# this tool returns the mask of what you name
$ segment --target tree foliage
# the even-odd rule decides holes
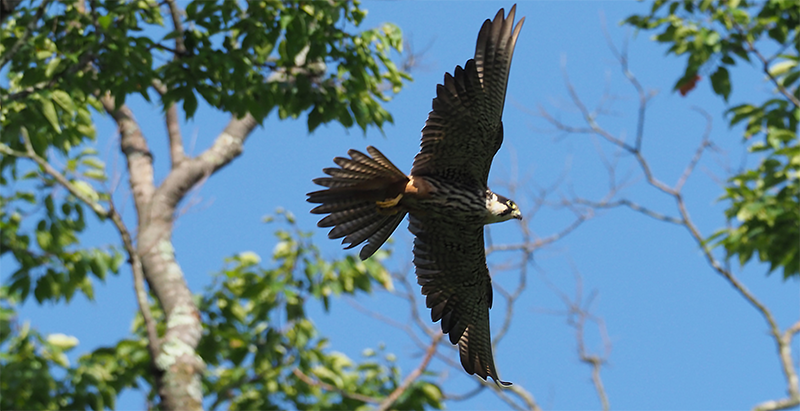
[[[175,208],[188,189],[238,156],[249,133],[261,122],[305,117],[309,131],[332,121],[347,127],[381,127],[393,117],[381,106],[411,77],[394,62],[402,48],[401,30],[389,23],[367,29],[360,28],[366,14],[357,1],[304,2],[300,1],[194,2],[48,0],[4,3],[0,37],[0,68],[7,78],[0,83],[0,184],[9,188],[0,195],[0,254],[11,258],[16,268],[0,289],[1,409],[112,409],[122,390],[139,387],[159,408],[197,408],[202,404],[193,394],[201,389],[215,407],[246,408],[356,408],[368,402],[377,402],[400,385],[400,372],[389,356],[369,357],[357,362],[331,351],[305,314],[305,304],[319,300],[327,310],[332,295],[370,291],[374,284],[387,287],[391,283],[378,260],[363,264],[351,257],[335,262],[323,261],[304,233],[282,230],[271,268],[260,268],[255,254],[243,253],[231,258],[212,286],[193,300],[182,277],[170,284],[176,272],[182,275],[170,242]],[[33,327],[16,321],[16,307],[34,296],[37,303],[68,303],[77,291],[93,299],[93,279],[105,281],[109,273],[119,273],[126,259],[133,273],[141,309],[132,337],[81,356],[75,365],[64,355],[79,342],[71,336],[41,335]],[[114,206],[114,180],[95,149],[95,120],[108,114],[118,125],[138,219],[132,231]],[[161,109],[167,124],[173,173],[158,187],[153,180],[153,156],[127,102],[137,97]],[[188,120],[202,104],[231,115],[230,125],[204,154],[191,159],[184,152],[178,125],[177,106]],[[438,387],[419,379],[397,400],[404,408],[421,409],[424,405],[441,406]],[[92,217],[117,229],[121,241],[94,247],[80,241]],[[155,231],[160,254],[147,254],[153,248],[140,243]],[[143,287],[143,279],[150,285],[152,303]]]
[[[20,264],[11,281],[11,293],[18,293],[23,301],[33,289],[37,301],[69,299],[77,289],[91,297],[92,287],[87,274],[103,279],[109,271],[117,272],[123,258],[115,248],[80,248],[76,237],[86,228],[84,205],[76,197],[64,194],[55,178],[31,168],[19,170],[18,157],[28,154],[23,129],[34,153],[44,159],[55,158],[66,163],[59,172],[92,200],[109,201],[106,168],[91,145],[96,137],[92,113],[105,113],[98,98],[108,91],[119,108],[132,93],[153,100],[153,84],[167,85],[160,105],[183,104],[187,118],[193,116],[200,96],[209,106],[240,116],[249,112],[261,121],[275,108],[281,119],[306,113],[309,129],[334,120],[346,126],[381,126],[392,117],[379,103],[388,100],[384,85],[398,92],[406,75],[391,59],[390,51],[401,49],[401,31],[391,24],[353,34],[341,29],[340,20],[359,26],[367,12],[351,1],[310,3],[254,2],[244,9],[238,2],[192,2],[186,7],[184,24],[192,25],[190,31],[165,30],[162,12],[154,1],[90,3],[91,10],[81,10],[78,0],[55,3],[45,1],[22,5],[3,21],[0,66],[8,68],[8,82],[0,85],[0,126],[4,130],[0,139],[0,184],[30,182],[2,197],[0,228],[3,253],[10,252]],[[168,60],[166,42],[180,36],[185,50]],[[34,212],[44,203],[46,213]],[[40,217],[31,231],[34,216]]]
[[[733,89],[729,70],[738,64],[750,64],[763,72],[774,89],[767,101],[737,104],[728,109],[730,127],[745,124],[742,137],[752,153],[760,155],[759,165],[743,170],[730,178],[722,199],[730,203],[725,213],[732,226],[718,231],[708,239],[724,247],[729,257],[737,257],[741,265],[745,264],[756,254],[760,261],[770,263],[769,272],[782,268],[784,278],[800,275],[800,178],[800,148],[797,137],[800,109],[800,8],[794,0],[741,1],[669,1],[659,0],[654,2],[650,14],[629,16],[626,23],[643,30],[656,31],[653,40],[669,45],[668,53],[688,58],[684,74],[675,84],[676,91],[694,80],[701,74],[708,73],[713,91],[727,102]]]
[[[275,233],[278,240],[267,268],[261,265],[260,257],[252,252],[243,252],[229,258],[210,286],[198,297],[204,325],[203,336],[197,350],[208,366],[202,385],[211,409],[269,409],[290,407],[300,409],[370,409],[398,387],[402,376],[394,355],[383,352],[381,348],[364,350],[364,359],[356,361],[329,349],[327,340],[305,314],[308,304],[329,305],[330,297],[370,292],[374,286],[391,288],[392,280],[380,261],[389,254],[384,250],[374,259],[363,262],[351,255],[336,261],[324,260],[310,240],[310,233],[302,232],[290,223]],[[133,325],[134,336],[109,347],[100,348],[81,356],[76,365],[70,364],[65,354],[79,343],[76,338],[62,335],[43,336],[27,324],[16,324],[14,318],[18,297],[5,294],[0,319],[0,363],[3,367],[0,389],[4,392],[0,405],[5,409],[113,409],[116,397],[125,389],[143,388],[151,402],[156,399],[142,318],[138,316]],[[443,399],[439,387],[423,377],[413,383],[394,404],[401,409],[441,408]],[[163,326],[163,312],[155,305],[152,310]],[[292,215],[283,212],[290,222]]]
[[[0,254],[14,265],[0,291],[0,409],[112,409],[121,391],[140,390],[153,408],[311,409],[442,408],[446,397],[424,366],[413,380],[403,380],[393,355],[376,346],[355,360],[333,350],[307,314],[311,306],[331,307],[338,295],[359,295],[394,286],[381,261],[385,251],[365,263],[351,256],[332,261],[323,259],[306,234],[295,227],[289,213],[279,213],[284,223],[276,231],[278,243],[267,261],[246,250],[227,259],[209,287],[196,295],[189,294],[170,241],[177,205],[188,191],[241,154],[246,137],[259,123],[303,117],[310,132],[329,121],[364,130],[393,121],[381,104],[399,91],[408,75],[394,60],[402,45],[399,29],[390,23],[366,30],[361,25],[367,12],[355,1],[128,1],[43,0],[20,3],[0,19],[0,100],[0,185]],[[737,98],[731,75],[736,64],[749,63],[761,68],[777,92],[768,99],[730,107],[730,126],[745,125],[743,139],[761,161],[730,179],[724,196],[731,225],[706,241],[715,241],[743,264],[756,255],[789,278],[800,273],[797,243],[800,217],[798,124],[798,10],[791,0],[762,2],[728,1],[655,1],[649,14],[628,18],[629,25],[659,32],[654,39],[670,46],[669,53],[687,57],[687,67],[674,88],[688,93],[701,75],[709,78],[713,91],[725,100]],[[66,354],[77,348],[78,340],[61,334],[43,335],[31,325],[17,321],[17,308],[26,302],[68,304],[77,292],[92,300],[96,281],[116,281],[108,275],[131,272],[137,285],[146,280],[151,292],[137,289],[141,311],[134,320],[130,337],[87,353],[70,363]],[[179,130],[178,107],[188,119],[205,107],[231,114],[229,126],[203,154],[190,158],[183,150]],[[169,175],[158,185],[153,180],[152,136],[144,136],[128,103],[143,99],[164,114],[170,148]],[[95,120],[108,114],[117,124],[132,195],[120,200],[111,174],[96,151]],[[590,216],[576,213],[574,224],[543,240],[533,240],[528,226],[523,227],[524,243],[507,247],[521,254],[519,287],[511,293],[497,293],[511,307],[523,290],[533,251],[564,236]],[[110,244],[92,245],[81,241],[90,224],[114,225],[121,239]],[[164,272],[177,275],[189,297],[175,304],[159,291]],[[535,398],[519,385],[496,394],[511,406],[537,409]],[[796,332],[771,326],[784,366],[794,372],[789,346]],[[598,393],[605,398],[598,370],[608,359],[580,350],[580,360],[592,366]],[[164,381],[171,374],[181,393],[203,393],[197,403],[168,402],[175,394]],[[137,215],[121,217],[114,201],[133,202]],[[140,242],[152,237],[162,253],[154,258]],[[418,302],[418,287],[401,283],[411,303]],[[484,384],[461,397],[496,388]],[[786,407],[800,402],[796,386]],[[589,313],[579,312],[578,335]],[[499,334],[505,334],[512,319],[509,313]],[[425,320],[422,331],[439,332]],[[178,337],[198,337],[190,344]]]

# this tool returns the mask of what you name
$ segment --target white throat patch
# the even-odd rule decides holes
[[[510,214],[508,214],[501,216],[502,213],[507,212],[508,208],[508,205],[498,200],[498,196],[493,193],[486,200],[486,205],[487,213],[486,224],[490,224],[507,220],[510,218]]]

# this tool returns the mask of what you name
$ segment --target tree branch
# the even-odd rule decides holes
[[[683,221],[674,217],[662,214],[640,205],[627,199],[621,199],[614,201],[602,200],[604,201],[597,202],[580,198],[571,200],[573,203],[585,205],[595,208],[612,208],[624,206],[655,219],[666,222],[678,225],[684,225]]]
[[[229,163],[243,152],[243,143],[258,124],[254,117],[248,113],[241,118],[232,117],[225,129],[220,134],[210,148],[197,157],[185,160],[167,176],[162,184],[158,189],[156,195],[161,197],[164,201],[163,206],[174,209],[190,189],[203,179],[208,177]]]
[[[708,115],[701,111],[707,120],[707,126],[701,142],[692,158],[674,187],[670,187],[660,181],[652,174],[647,161],[641,151],[644,125],[644,113],[649,98],[636,78],[627,68],[627,56],[617,51],[609,41],[613,52],[622,67],[624,75],[637,91],[640,97],[636,144],[631,146],[602,128],[596,121],[594,115],[586,109],[566,76],[567,88],[573,102],[581,112],[588,127],[567,126],[548,114],[543,117],[560,130],[567,132],[595,133],[614,145],[633,154],[649,185],[673,198],[681,219],[664,216],[639,206],[627,200],[621,200],[613,203],[606,200],[593,205],[601,206],[624,205],[655,218],[685,227],[693,240],[697,243],[709,265],[751,305],[756,309],[766,322],[770,333],[777,347],[779,358],[787,383],[788,398],[776,401],[769,401],[756,406],[755,410],[769,410],[787,408],[800,404],[800,391],[797,372],[792,361],[791,350],[791,338],[800,331],[800,325],[796,324],[782,334],[772,313],[739,279],[714,256],[705,238],[699,231],[689,215],[681,190],[695,168],[703,153],[711,144],[709,137],[710,133],[710,120]],[[756,53],[765,65],[766,72],[769,64],[750,43],[752,53]],[[770,77],[778,86],[777,79]]]
[[[681,215],[685,222],[685,226],[695,241],[700,247],[709,264],[716,271],[750,304],[758,311],[767,323],[770,334],[776,343],[782,370],[787,380],[787,390],[789,398],[778,401],[771,401],[756,406],[756,410],[774,410],[788,408],[800,404],[800,389],[798,389],[798,377],[792,361],[790,341],[786,341],[781,334],[780,329],[771,311],[753,295],[746,286],[730,271],[723,267],[721,263],[714,257],[705,240],[690,218],[682,197],[679,192],[675,197]]]
[[[120,147],[127,160],[127,166],[131,189],[140,224],[144,221],[147,206],[151,201],[155,190],[154,183],[153,157],[150,151],[146,140],[130,109],[126,104],[116,109],[114,99],[110,94],[105,94],[99,98],[107,113],[114,119],[117,124],[120,136]]]
[[[698,107],[694,107],[694,110],[698,112],[706,118],[706,127],[701,142],[697,148],[694,155],[673,188],[674,192],[679,192],[682,190],[683,186],[693,172],[696,165],[698,163],[706,149],[711,146],[710,134],[712,130],[712,117],[704,110]]]
[[[113,200],[109,197],[109,210],[108,215],[119,232],[122,239],[124,247],[129,257],[133,276],[135,293],[138,305],[144,321],[148,342],[148,346],[151,357],[151,363],[155,366],[155,361],[160,350],[160,342],[157,331],[155,321],[151,313],[148,295],[144,285],[145,279],[142,262],[137,252],[131,236],[120,215],[114,206]]]
[[[770,61],[763,56],[758,49],[756,49],[752,40],[746,34],[740,24],[733,22],[742,37],[744,38],[748,46],[747,50],[756,55],[762,64],[762,70],[776,87],[781,94],[794,104],[795,108],[800,108],[800,102],[790,91],[786,89],[770,71],[769,68]]]
[[[183,40],[184,32],[181,20],[180,11],[175,1],[176,0],[166,0],[170,10],[170,14],[173,22],[173,25],[178,34],[175,38],[175,59],[183,55],[187,52]]]
[[[598,292],[593,291],[585,300],[583,296],[583,278],[574,266],[573,273],[575,280],[575,297],[571,298],[551,282],[546,276],[542,275],[542,279],[546,286],[552,290],[562,301],[567,310],[555,312],[555,314],[566,316],[568,325],[574,329],[579,360],[591,367],[592,373],[591,378],[602,407],[606,411],[610,408],[608,397],[600,373],[603,365],[607,364],[612,348],[603,319],[592,314],[591,307]],[[586,348],[585,337],[585,328],[587,320],[597,325],[603,344],[603,354],[593,354]]]
[[[144,285],[144,277],[141,260],[136,252],[132,238],[120,215],[114,207],[113,201],[109,198],[109,209],[107,210],[96,201],[91,199],[86,193],[79,189],[45,159],[38,155],[35,151],[30,140],[27,129],[23,127],[21,133],[26,150],[24,153],[12,150],[5,145],[0,145],[0,152],[6,155],[31,159],[47,174],[54,178],[60,185],[67,189],[70,193],[92,209],[101,219],[109,218],[120,233],[132,270],[136,299],[143,317],[148,339],[148,346],[151,356],[151,361],[155,361],[159,348],[159,340]]]
[[[433,338],[420,365],[409,374],[400,385],[375,408],[376,411],[387,411],[397,400],[419,377],[426,369],[436,350],[437,346],[443,335],[442,333],[438,333]]]
[[[165,119],[169,142],[171,163],[171,168],[175,169],[184,161],[186,156],[183,145],[177,106],[171,103],[165,110]],[[167,93],[168,89],[157,79],[153,79],[153,86],[162,97]]]

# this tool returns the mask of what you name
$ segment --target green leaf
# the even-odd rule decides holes
[[[50,334],[47,338],[47,342],[51,345],[61,350],[66,351],[70,350],[79,344],[79,341],[76,337],[58,333],[54,334]]]
[[[109,14],[101,16],[98,18],[98,22],[103,29],[108,29],[108,28],[111,24],[113,20],[113,16]]]
[[[54,102],[67,112],[72,113],[75,109],[74,103],[72,99],[66,91],[60,90],[53,90],[51,94],[52,94],[52,98]]]
[[[197,109],[198,104],[197,99],[193,92],[191,91],[185,94],[183,106],[185,114],[185,117],[187,120],[193,117]]]
[[[84,181],[80,180],[73,180],[72,183],[76,190],[83,195],[93,202],[97,202],[99,200],[99,196],[95,190],[89,184]]]
[[[45,118],[50,124],[53,129],[57,134],[61,134],[61,129],[55,107],[52,100],[44,98],[40,100],[40,108],[41,112]]]
[[[711,82],[713,89],[716,94],[721,96],[727,101],[729,96],[731,92],[731,84],[728,70],[724,66],[720,66],[710,77]]]
[[[55,57],[48,61],[48,62],[45,69],[45,75],[47,78],[51,78],[55,72],[55,71],[58,67],[61,61],[61,59],[57,57]]]
[[[777,77],[781,76],[787,73],[788,71],[797,66],[798,63],[796,61],[787,60],[776,63],[769,67],[768,72],[771,76]]]

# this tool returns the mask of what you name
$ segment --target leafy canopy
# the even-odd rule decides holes
[[[732,226],[717,231],[709,240],[725,248],[729,257],[737,257],[742,266],[756,254],[760,261],[770,263],[769,273],[781,267],[784,278],[800,275],[800,159],[800,146],[797,135],[800,118],[800,10],[796,0],[777,0],[763,1],[729,0],[720,1],[656,0],[648,15],[633,15],[625,23],[644,30],[658,31],[653,40],[669,45],[668,54],[688,57],[684,74],[675,84],[675,89],[685,91],[687,86],[695,83],[700,74],[708,73],[714,93],[728,101],[733,88],[728,69],[740,63],[748,64],[762,71],[773,88],[771,97],[763,102],[742,103],[732,106],[728,111],[730,127],[746,124],[742,136],[750,151],[759,155],[759,164],[754,168],[743,170],[729,179],[722,199],[730,203],[725,213]]]
[[[141,98],[166,112],[170,107],[182,107],[187,119],[195,115],[200,104],[240,117],[248,113],[263,123],[272,112],[280,119],[305,117],[309,132],[330,121],[365,130],[371,126],[380,128],[393,117],[381,106],[411,77],[392,60],[402,51],[401,31],[389,22],[374,28],[360,28],[367,12],[355,1],[300,2],[294,1],[157,2],[153,0],[114,2],[42,0],[16,4],[12,14],[0,16],[0,101],[0,184],[5,188],[0,195],[0,255],[11,260],[12,272],[0,290],[0,409],[114,409],[116,397],[125,389],[142,388],[153,401],[156,393],[142,319],[137,316],[132,337],[87,353],[71,365],[66,354],[79,344],[76,338],[57,334],[46,336],[16,319],[16,308],[34,296],[37,304],[69,302],[77,291],[93,299],[93,280],[106,281],[109,273],[119,273],[125,260],[120,243],[95,246],[84,241],[93,213],[103,224],[112,205],[112,175],[98,156],[95,117],[120,109],[128,99]],[[380,400],[400,385],[400,374],[390,355],[380,358],[373,352],[359,363],[332,351],[305,313],[307,304],[319,300],[327,310],[331,296],[371,291],[374,285],[390,286],[389,277],[378,260],[365,264],[351,257],[334,262],[322,260],[305,233],[282,229],[269,267],[260,267],[258,256],[245,252],[231,258],[212,286],[197,296],[205,333],[197,352],[210,367],[204,379],[205,395],[215,408],[277,408],[354,409]],[[419,378],[394,404],[402,408],[442,407],[440,388]],[[171,21],[170,5],[184,6],[177,23]],[[163,316],[155,305],[152,309],[163,328]],[[111,109],[102,103],[109,97],[114,100]]]

